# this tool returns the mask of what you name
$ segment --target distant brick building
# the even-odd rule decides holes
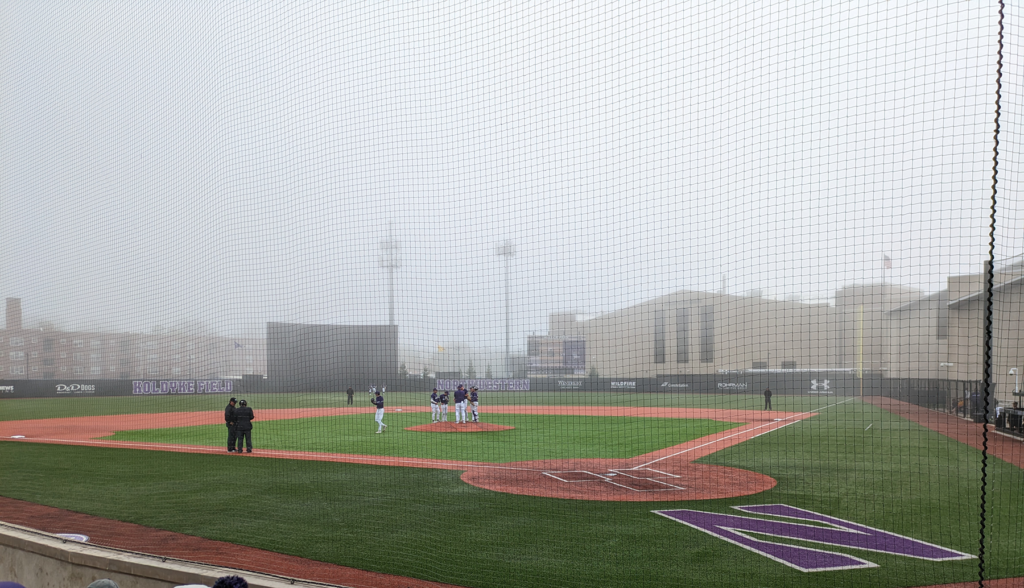
[[[6,324],[0,335],[0,379],[53,379],[218,378],[239,377],[245,374],[262,374],[266,372],[266,345],[264,339],[238,338],[180,333],[151,334],[23,329],[20,299],[8,297],[6,308]]]

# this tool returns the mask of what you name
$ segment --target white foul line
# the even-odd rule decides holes
[[[746,434],[761,428],[774,425],[779,421],[774,421],[749,429],[744,429],[736,433],[702,444],[698,446],[689,448],[667,456],[662,457],[647,463],[636,466],[633,469],[643,468],[660,461],[715,444],[730,438]],[[780,420],[787,420],[814,413],[854,400],[856,396],[846,400],[813,410],[795,414]],[[773,431],[778,430],[786,426],[793,424],[799,421],[794,421],[751,437],[755,438]]]

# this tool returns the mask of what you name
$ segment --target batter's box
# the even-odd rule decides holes
[[[599,475],[586,471],[563,471],[559,472],[541,472],[545,475],[560,481],[572,483],[579,482],[598,482],[607,481],[607,479]]]
[[[619,475],[628,476],[632,478],[647,479],[671,479],[678,478],[681,476],[648,468],[641,468],[639,469],[613,469],[609,471]]]
[[[655,470],[642,469],[640,470],[612,470],[604,474],[597,474],[587,471],[568,471],[542,472],[542,474],[563,482],[571,483],[588,482],[605,482],[618,487],[640,492],[680,490],[685,490],[685,488],[662,480],[680,477],[675,475]]]
[[[608,483],[631,490],[641,492],[662,491],[685,490],[684,487],[675,485],[670,483],[655,479],[645,478],[634,478],[626,476],[617,476],[613,478],[605,478]]]

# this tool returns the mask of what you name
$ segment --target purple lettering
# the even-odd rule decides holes
[[[756,539],[744,533],[752,533],[878,552],[936,561],[972,559],[974,556],[840,519],[785,505],[734,506],[743,512],[824,523],[832,527],[819,526],[689,510],[653,511],[659,514],[804,572],[878,567],[874,563],[849,555]]]
[[[133,381],[133,394],[144,394],[143,390],[142,381]]]

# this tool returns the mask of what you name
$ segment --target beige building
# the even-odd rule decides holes
[[[894,307],[889,313],[889,334],[888,338],[889,368],[888,377],[899,378],[954,379],[955,373],[948,361],[949,324],[948,291],[943,291]]]
[[[587,371],[596,370],[601,377],[629,377],[634,378],[713,373],[753,369],[826,370],[862,370],[888,375],[892,358],[888,310],[921,298],[919,290],[884,284],[847,286],[837,292],[834,306],[824,303],[812,304],[763,298],[758,295],[740,296],[694,291],[680,291],[584,322]]]
[[[585,322],[587,370],[596,370],[601,377],[656,377],[662,375],[708,374],[726,370],[761,369],[822,369],[842,367],[845,349],[841,337],[842,315],[827,304],[814,304],[693,291],[680,291],[592,319]]]
[[[984,273],[947,278],[948,289],[890,310],[889,347],[892,377],[981,381],[984,376],[984,336],[985,314]],[[992,304],[992,380],[996,399],[1005,404],[1012,402],[1015,385],[1022,382],[1010,370],[1024,371],[1024,352],[1019,339],[1024,320],[1024,263],[1018,258],[1009,263],[998,265],[993,273]]]

